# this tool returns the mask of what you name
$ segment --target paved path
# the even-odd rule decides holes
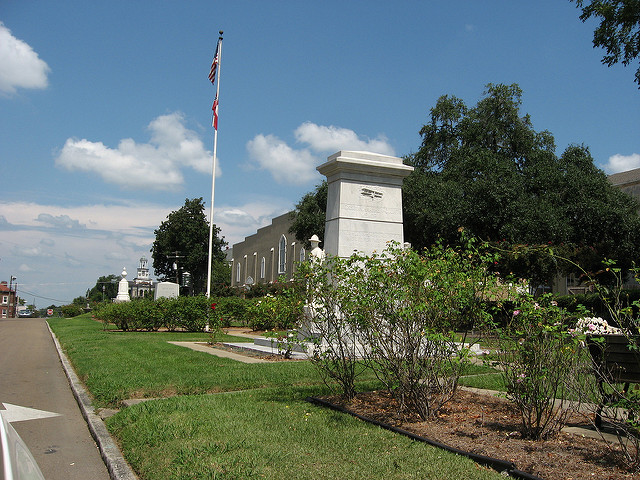
[[[12,411],[12,415],[29,415],[29,411],[14,408],[13,406],[27,407],[59,415],[47,417],[43,414],[39,418],[11,422],[14,428],[26,443],[47,480],[106,480],[110,477],[70,388],[45,320],[29,319],[0,319],[0,409]]]
[[[272,363],[270,361],[254,357],[243,355],[225,350],[210,347],[202,342],[174,341],[169,341],[168,343],[179,346],[185,347],[197,351],[214,355],[220,357],[227,358],[245,363],[255,364],[256,363]]]

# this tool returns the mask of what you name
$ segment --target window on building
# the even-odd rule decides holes
[[[286,272],[286,249],[287,245],[286,236],[282,235],[279,242],[279,268],[278,272],[281,274]]]
[[[261,258],[260,269],[260,278],[263,279],[265,278],[266,272],[266,262],[265,257],[263,257]]]
[[[8,304],[8,297],[7,295],[3,295],[2,298],[2,304],[4,305]]]
[[[304,262],[306,257],[306,252],[303,246],[300,251],[299,257],[299,261],[302,262]]]
[[[237,263],[236,266],[236,283],[238,283],[240,282],[241,274],[241,267],[240,263]]]

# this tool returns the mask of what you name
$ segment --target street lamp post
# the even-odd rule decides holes
[[[18,279],[14,276],[10,276],[9,295],[8,316],[8,318],[15,318],[15,295],[12,295],[12,287],[13,281]],[[12,313],[12,297],[13,298],[13,302],[14,308]]]

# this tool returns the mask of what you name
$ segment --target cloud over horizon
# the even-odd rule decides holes
[[[297,149],[290,146],[284,141],[273,135],[260,134],[248,141],[246,146],[250,157],[250,165],[258,169],[267,170],[278,183],[283,184],[303,185],[318,177],[316,167],[326,160],[320,153],[331,154],[343,150],[368,151],[388,155],[395,155],[395,151],[388,142],[387,138],[382,135],[372,139],[359,137],[353,130],[334,126],[324,126],[315,124],[311,122],[305,122],[295,129],[294,134],[297,143],[306,144],[305,147]]]
[[[0,66],[0,92],[11,95],[15,93],[18,88],[35,89],[45,89],[48,85],[48,80],[47,75],[50,71],[50,68],[27,43],[13,36],[10,30],[0,21]]]
[[[69,138],[55,160],[56,166],[72,171],[78,171],[97,174],[107,183],[115,184],[126,189],[170,190],[182,187],[185,181],[181,169],[186,166],[202,173],[211,173],[211,153],[206,150],[202,141],[195,132],[185,127],[184,115],[178,111],[170,114],[160,116],[151,121],[148,126],[151,136],[148,143],[138,143],[130,138],[121,140],[116,149],[110,148],[99,142]],[[216,174],[220,175],[219,167]]]

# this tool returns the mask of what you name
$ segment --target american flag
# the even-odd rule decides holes
[[[216,73],[219,60],[218,50],[219,46],[219,43],[216,48],[216,50],[211,67],[210,72],[208,77],[212,84],[216,83],[215,82]]]
[[[212,106],[213,114],[213,119],[212,126],[213,126],[215,130],[217,130],[218,122],[218,100],[217,95],[214,101]]]

